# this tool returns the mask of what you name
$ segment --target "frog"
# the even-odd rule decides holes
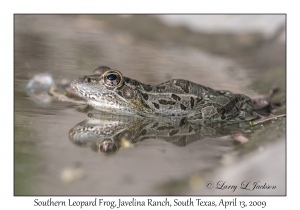
[[[254,120],[259,118],[253,107],[251,98],[243,94],[235,94],[226,90],[217,90],[183,79],[173,79],[158,85],[153,85],[145,84],[134,79],[123,76],[121,72],[106,66],[100,66],[94,70],[93,74],[81,76],[72,82],[71,86],[79,96],[86,100],[88,104],[95,109],[100,111],[118,115],[137,115],[143,117],[175,117],[185,118],[188,122],[198,124],[207,124],[223,122],[230,123],[239,123]]]

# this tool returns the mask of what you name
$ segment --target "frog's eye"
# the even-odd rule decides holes
[[[104,154],[108,155],[116,153],[118,150],[116,145],[114,144],[103,144],[99,147],[99,151]]]
[[[105,140],[102,143],[93,145],[92,148],[93,151],[107,155],[116,154],[114,153],[118,152],[118,148],[116,144],[109,139]]]
[[[117,72],[106,72],[108,73],[104,75],[104,81],[105,85],[113,87],[114,86],[118,86],[121,80],[121,75]]]

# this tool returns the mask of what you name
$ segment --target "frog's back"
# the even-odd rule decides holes
[[[186,80],[180,79],[173,79],[171,80],[156,86],[153,86],[144,84],[132,79],[124,77],[125,80],[128,85],[134,88],[139,89],[146,93],[150,94],[154,94],[169,93],[181,95],[193,95],[196,97],[200,97],[205,98],[210,96],[208,95],[220,95],[219,91],[217,91],[208,87]]]
[[[147,85],[139,82],[135,80],[128,78],[124,78],[127,86],[134,89],[139,93],[143,105],[148,108],[151,109],[153,114],[158,114],[168,116],[179,116],[186,115],[189,111],[194,109],[197,104],[202,101],[207,100],[211,97],[215,97],[221,94],[217,91],[207,87],[186,80],[178,79],[174,79],[156,86]]]

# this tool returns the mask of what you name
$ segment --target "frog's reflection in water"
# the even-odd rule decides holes
[[[108,139],[107,140],[103,140],[103,141],[98,143],[98,144],[96,143],[91,145],[91,149],[96,152],[101,153],[108,155],[115,154],[119,149],[119,148],[112,140]]]
[[[83,147],[90,147],[93,151],[107,155],[116,154],[121,147],[133,147],[135,143],[149,139],[160,139],[174,144],[178,146],[185,146],[191,143],[202,139],[206,137],[216,138],[246,131],[250,131],[244,128],[242,129],[239,124],[229,125],[214,124],[210,125],[198,125],[189,123],[183,118],[160,118],[160,119],[125,116],[102,114],[96,114],[88,113],[89,118],[75,125],[69,132],[69,138],[73,144]]]

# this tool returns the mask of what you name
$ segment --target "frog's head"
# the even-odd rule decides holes
[[[136,114],[144,108],[140,105],[139,101],[139,97],[137,97],[137,92],[134,88],[127,86],[125,81],[129,78],[124,78],[120,72],[116,70],[113,70],[108,67],[100,67],[95,70],[93,75],[83,76],[73,81],[71,85],[78,95],[83,98],[87,100],[90,105],[99,110],[119,114]]]

